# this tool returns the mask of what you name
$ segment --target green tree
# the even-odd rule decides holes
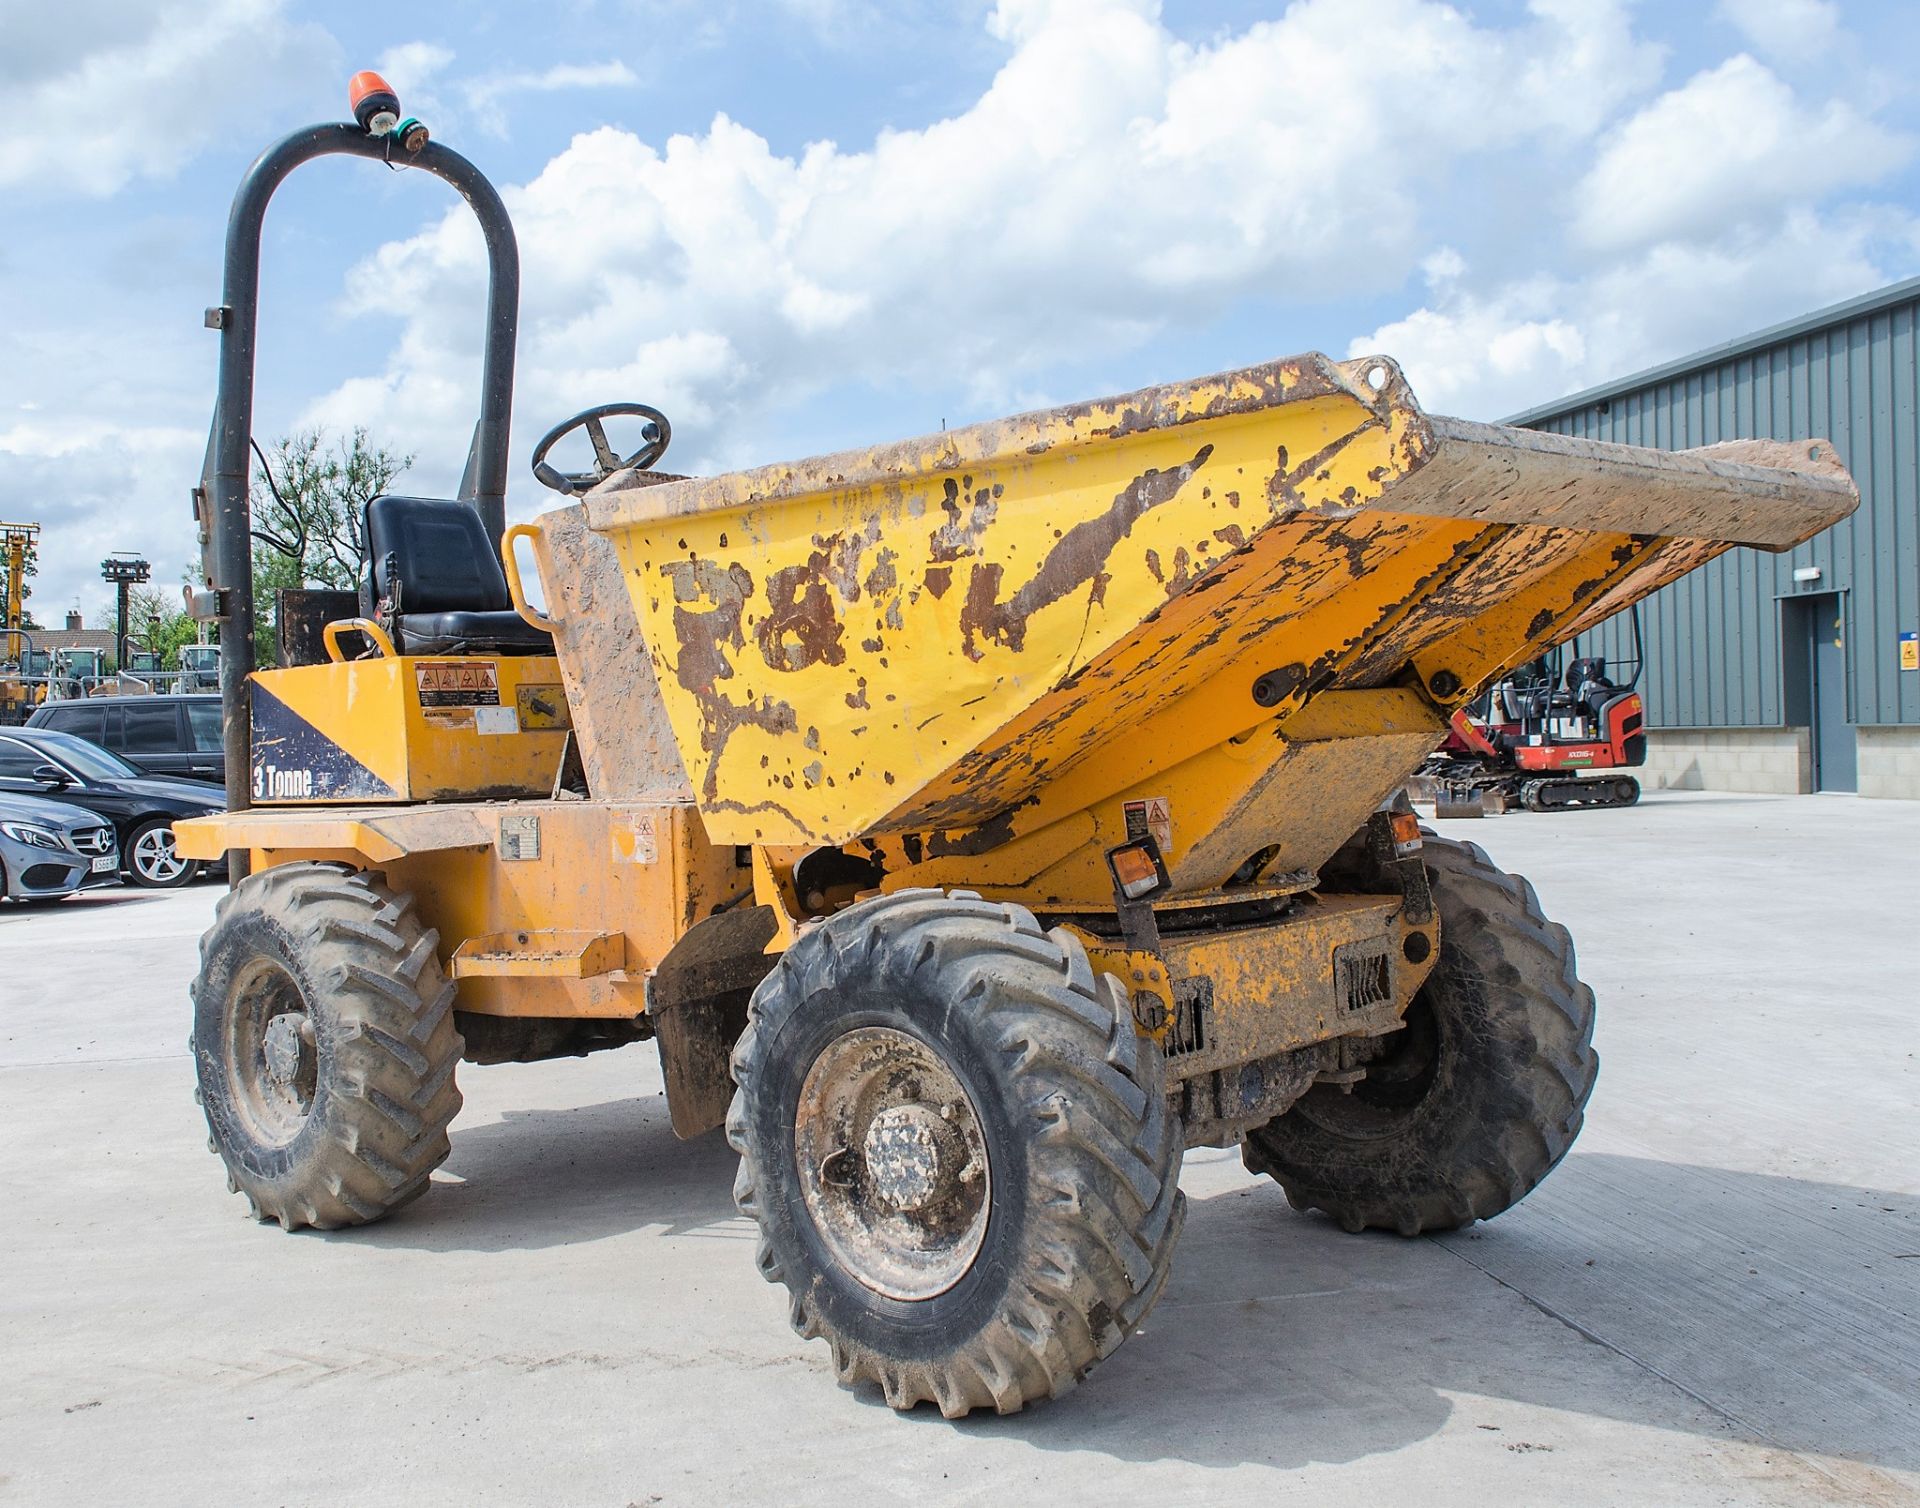
[[[372,443],[366,430],[357,426],[348,436],[332,437],[320,427],[299,431],[275,441],[254,469],[251,492],[254,532],[254,588],[257,663],[269,666],[277,661],[276,591],[302,587],[352,589],[356,583],[361,553],[361,520],[364,504],[410,467],[414,458]]]
[[[129,632],[130,654],[134,646],[158,654],[162,668],[173,669],[178,665],[177,652],[182,646],[198,642],[197,624],[187,615],[182,597],[151,586],[139,586],[132,589],[129,602]]]
[[[178,669],[177,650],[183,645],[198,642],[198,626],[187,614],[182,596],[152,585],[137,585],[130,587],[128,609],[128,657],[149,651],[159,655],[161,670]],[[117,599],[107,598],[87,621],[95,628],[117,629]],[[106,660],[111,664],[116,657],[110,650]]]

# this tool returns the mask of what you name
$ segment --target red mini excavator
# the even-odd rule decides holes
[[[1647,747],[1642,699],[1636,690],[1643,662],[1638,609],[1632,615],[1633,654],[1624,683],[1612,677],[1605,657],[1574,654],[1561,666],[1565,646],[1529,664],[1453,715],[1448,737],[1429,759],[1417,781],[1436,803],[1436,816],[1475,816],[1520,805],[1531,811],[1630,806],[1640,798],[1640,783],[1631,775],[1608,773],[1644,765]]]

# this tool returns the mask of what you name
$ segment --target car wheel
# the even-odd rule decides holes
[[[158,818],[141,823],[133,831],[126,842],[125,859],[128,878],[135,886],[154,889],[173,889],[188,883],[199,870],[198,862],[184,858],[177,853],[170,819]]]

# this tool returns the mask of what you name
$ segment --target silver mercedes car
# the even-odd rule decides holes
[[[119,883],[120,861],[115,828],[98,815],[70,804],[44,798],[0,793],[0,896],[12,901],[32,903],[61,900],[83,888]]]

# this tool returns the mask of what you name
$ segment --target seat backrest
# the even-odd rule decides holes
[[[393,602],[401,614],[507,610],[512,606],[501,562],[473,505],[449,500],[383,495],[370,500],[365,512],[365,536],[373,600]]]
[[[1580,657],[1572,660],[1567,668],[1564,683],[1567,690],[1577,696],[1581,695],[1585,686],[1591,682],[1606,682],[1607,660],[1603,657]]]

